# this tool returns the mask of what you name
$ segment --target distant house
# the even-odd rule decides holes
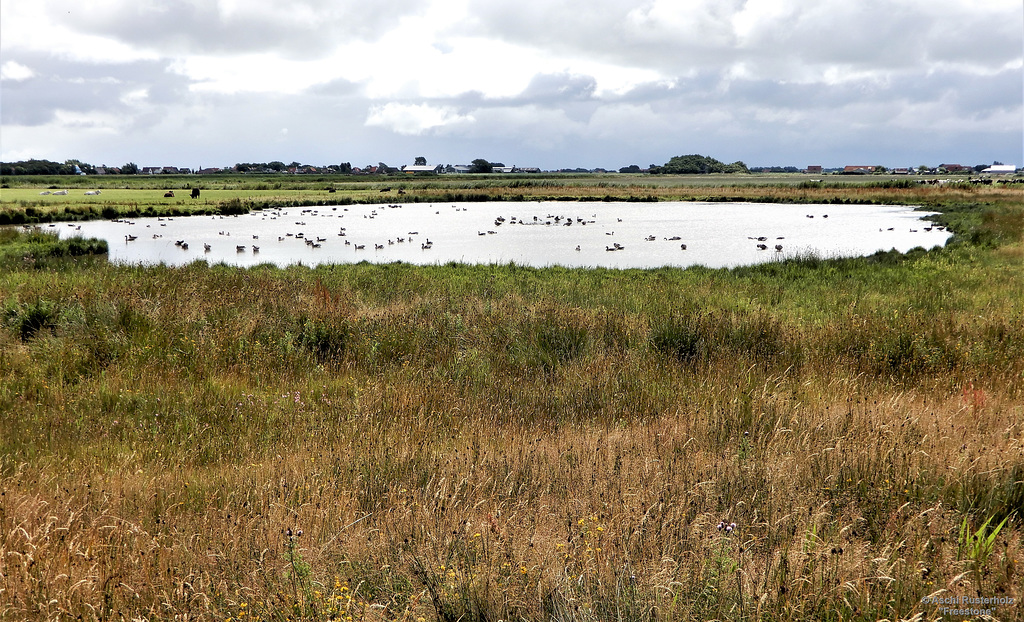
[[[402,167],[402,172],[410,174],[423,173],[431,173],[436,174],[440,173],[443,167],[440,165],[408,165]]]
[[[152,175],[157,174],[173,174],[188,173],[189,169],[179,169],[178,167],[170,166],[163,166],[159,167],[143,167],[140,172],[144,174]]]
[[[1016,172],[1016,165],[994,165],[981,171],[982,174],[1012,174]]]
[[[450,165],[445,166],[443,170],[444,174],[465,174],[470,173],[473,167],[469,165]]]
[[[911,169],[909,168],[896,168],[892,170],[893,175],[894,174],[901,175],[907,175],[911,174]]]
[[[870,174],[874,172],[876,168],[875,166],[848,165],[844,167],[844,173],[849,174]]]
[[[941,164],[937,169],[942,170],[948,173],[955,173],[972,171],[973,169],[969,167],[958,164]]]
[[[822,165],[810,165],[806,167],[804,172],[810,174],[822,174]]]

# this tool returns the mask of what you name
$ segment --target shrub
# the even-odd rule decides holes
[[[352,346],[354,334],[348,322],[333,324],[320,320],[303,319],[294,340],[296,345],[312,354],[318,362],[338,362],[344,357],[346,350]]]
[[[33,338],[42,330],[47,329],[52,333],[56,327],[56,320],[58,316],[56,305],[42,298],[32,303],[9,308],[7,312],[8,319],[13,323],[23,341],[27,341]]]

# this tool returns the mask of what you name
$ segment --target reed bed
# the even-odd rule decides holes
[[[940,619],[943,606],[927,598],[1004,598],[989,607],[998,619],[1020,619],[1024,440],[1024,283],[1016,211],[999,211],[985,223],[995,248],[964,243],[939,251],[827,261],[812,257],[735,270],[590,271],[496,266],[347,265],[316,268],[126,267],[26,247],[28,233],[0,235],[0,305],[0,620],[817,620]]]

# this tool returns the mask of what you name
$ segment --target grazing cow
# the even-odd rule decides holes
[[[84,193],[87,196],[92,196],[99,195],[101,194],[100,190],[95,190],[91,191],[88,191]]]
[[[164,195],[165,198],[171,198],[175,196],[173,191],[166,191]]]
[[[197,188],[193,188],[191,191],[191,197],[192,199],[196,199],[200,198],[200,190]]]
[[[68,190],[60,190],[52,193],[55,196],[64,196],[68,194]]]

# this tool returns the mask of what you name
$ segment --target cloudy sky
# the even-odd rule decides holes
[[[1024,2],[1018,0],[518,0],[511,2],[456,0],[2,0],[0,16],[0,160],[76,158],[97,165],[210,167],[277,160],[313,164],[408,164],[421,155],[433,164],[466,163],[476,158],[544,169],[661,164],[674,155],[698,153],[753,166],[875,164],[902,166],[1024,162]]]

